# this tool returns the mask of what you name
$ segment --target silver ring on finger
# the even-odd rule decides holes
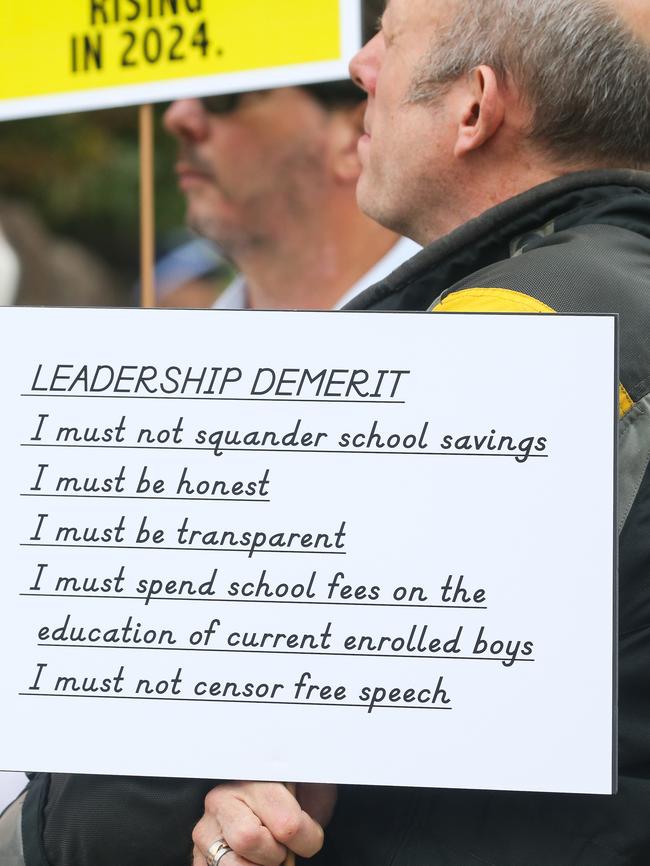
[[[233,850],[222,837],[216,840],[208,847],[206,861],[208,866],[217,866],[225,855]]]

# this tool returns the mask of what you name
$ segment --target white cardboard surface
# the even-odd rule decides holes
[[[614,754],[615,324],[614,317],[15,309],[0,309],[3,484],[0,539],[4,564],[0,595],[2,657],[0,766],[6,769],[600,793],[613,791]],[[174,389],[191,367],[193,376],[182,397]]]

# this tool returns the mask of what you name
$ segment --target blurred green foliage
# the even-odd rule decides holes
[[[0,195],[31,204],[54,233],[76,239],[108,264],[125,287],[132,285],[139,275],[139,160],[137,108],[121,108],[84,113],[6,122],[0,124]],[[177,190],[173,168],[176,146],[162,129],[161,122],[164,106],[156,106],[156,225],[158,238],[182,226],[184,221],[184,201]]]

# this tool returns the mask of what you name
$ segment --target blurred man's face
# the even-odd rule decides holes
[[[379,222],[422,243],[432,240],[423,224],[438,207],[443,207],[451,179],[455,133],[449,97],[443,97],[433,104],[414,104],[409,101],[414,72],[421,64],[440,24],[447,20],[450,4],[437,0],[389,0],[383,17],[381,30],[353,59],[350,69],[353,78],[369,94],[365,122],[366,133],[359,142],[359,154],[363,169],[356,193],[361,209]]]
[[[301,220],[316,207],[327,182],[327,147],[328,113],[306,92],[292,87],[251,93],[221,101],[190,99],[174,102],[165,114],[165,128],[179,140],[177,171],[180,187],[187,199],[187,216],[190,227],[217,244],[234,260],[251,250],[269,243],[294,220]],[[211,105],[218,111],[208,110]]]

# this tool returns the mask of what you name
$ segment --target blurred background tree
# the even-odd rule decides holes
[[[133,287],[139,277],[139,186],[138,121],[137,108],[122,108],[0,123],[0,196],[30,205],[53,233],[78,241],[110,268],[124,293],[124,305],[134,303]],[[184,223],[184,203],[177,189],[174,175],[175,145],[162,129],[161,120],[165,106],[156,106],[156,223],[160,252]]]

